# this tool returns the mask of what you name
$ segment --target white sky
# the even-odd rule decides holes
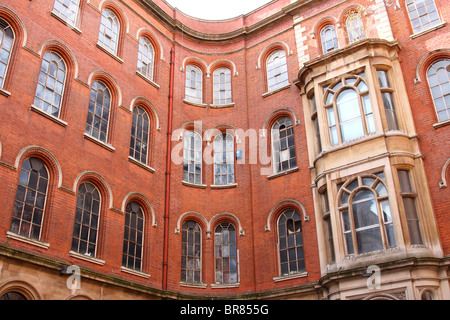
[[[212,20],[216,20],[232,18],[242,14],[246,14],[267,3],[272,1],[270,0],[201,0],[164,0],[173,7],[177,8],[182,12],[188,15],[198,18]]]

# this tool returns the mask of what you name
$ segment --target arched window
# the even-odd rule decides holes
[[[183,166],[183,180],[190,183],[201,184],[202,182],[202,138],[197,132],[193,131],[186,131],[184,135]]]
[[[92,83],[91,91],[88,112],[86,127],[86,133],[94,138],[99,140],[103,142],[107,141],[110,114],[111,96],[110,91],[104,83],[99,81],[96,81]]]
[[[277,120],[273,125],[271,130],[272,140],[272,148],[274,165],[274,169],[275,173],[288,170],[296,167],[295,140],[294,138],[293,123],[290,117],[284,117]]]
[[[232,135],[225,133],[216,136],[214,140],[214,185],[223,185],[232,184],[235,182],[234,167],[234,140]]]
[[[130,150],[130,156],[134,159],[144,164],[147,164],[148,150],[148,146],[150,126],[149,117],[146,111],[142,107],[136,106],[133,110],[133,116],[131,133]]]
[[[364,26],[362,19],[361,12],[361,10],[357,9],[353,10],[352,10],[348,13],[345,21],[346,25],[347,33],[349,41],[350,44],[355,42],[366,38]]]
[[[141,206],[136,202],[130,202],[126,207],[124,237],[123,247],[122,266],[135,270],[140,271],[142,267],[144,232],[144,215]]]
[[[392,217],[389,203],[387,190],[381,178],[375,175],[371,175],[356,178],[348,181],[341,186],[339,192],[339,209],[342,221],[343,234],[345,241],[346,251],[347,255],[367,253],[396,246]]]
[[[337,83],[332,84],[325,92],[325,107],[327,111],[330,136],[332,145],[352,140],[369,134],[375,132],[375,127],[368,89],[364,79],[365,76],[363,72],[361,75],[344,77]]]
[[[188,101],[196,103],[202,103],[203,99],[203,75],[202,71],[199,67],[192,65],[188,65],[186,68],[185,99]]]
[[[49,180],[49,173],[43,161],[32,156],[24,161],[21,168],[19,181],[14,206],[10,231],[22,236],[38,240],[40,239],[46,203]]]
[[[213,73],[213,99],[215,105],[221,105],[228,104],[232,103],[231,86],[231,73],[230,69],[226,68],[217,68]]]
[[[0,19],[0,88],[4,87],[5,78],[8,70],[11,54],[13,48],[14,40],[14,33],[12,29],[8,23],[2,19]]]
[[[61,107],[66,77],[66,66],[64,61],[56,52],[49,51],[44,54],[42,62],[35,96],[34,101],[34,105],[49,114],[58,118],[60,117]]]
[[[288,275],[305,271],[305,261],[303,247],[303,240],[302,231],[301,216],[299,212],[292,209],[288,209],[281,214],[278,220],[278,241],[280,261],[280,265],[281,275]]]
[[[24,295],[18,292],[13,291],[3,294],[0,298],[0,300],[28,300]]]
[[[338,49],[338,43],[335,28],[333,25],[327,25],[322,29],[320,33],[321,39],[322,49],[324,54],[335,50]]]
[[[99,228],[101,205],[101,198],[100,193],[96,186],[89,182],[84,182],[79,186],[78,190],[74,225],[71,250],[76,252],[94,257],[96,256],[97,241]]]
[[[432,64],[429,68],[427,73],[427,77],[437,115],[439,121],[445,121],[450,119],[450,59],[442,59]]]
[[[215,283],[221,284],[238,283],[237,262],[236,233],[235,228],[232,223],[222,223],[216,227],[215,232],[214,244],[215,246]]]
[[[54,4],[53,12],[55,13],[65,21],[72,26],[75,26],[77,22],[78,14],[79,12],[80,0],[56,0]]]
[[[182,241],[181,264],[181,281],[189,283],[201,283],[201,256],[202,258],[201,250],[202,246],[201,239],[201,229],[198,223],[194,221],[187,221],[183,224],[182,231]]]
[[[107,50],[115,55],[117,54],[119,38],[120,30],[120,24],[118,19],[116,15],[112,11],[108,9],[103,9],[102,14],[100,28],[98,40],[98,44],[99,44]]]
[[[413,30],[413,33],[417,33],[430,28],[437,25],[441,22],[437,10],[434,0],[406,0],[406,5],[409,16]]]
[[[286,52],[283,50],[276,50],[269,55],[266,61],[267,80],[268,86],[268,92],[273,91],[289,84],[288,77],[287,67]]]
[[[154,66],[154,60],[155,54],[154,47],[148,39],[144,37],[140,37],[139,42],[139,47],[138,58],[137,69],[142,75],[151,80],[153,80]]]

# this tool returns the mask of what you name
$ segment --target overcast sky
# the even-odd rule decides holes
[[[197,18],[213,20],[226,19],[231,18],[248,13],[257,8],[272,0],[198,0],[164,0],[173,7],[177,8],[184,13]]]

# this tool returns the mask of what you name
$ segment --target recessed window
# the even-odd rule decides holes
[[[32,157],[25,160],[22,165],[17,190],[14,206],[10,231],[22,236],[34,239],[39,240],[42,232],[42,226],[46,204],[49,180],[49,173],[43,161],[37,158]]]
[[[322,49],[324,54],[335,50],[338,49],[338,43],[335,28],[333,25],[327,25],[322,29],[320,33],[321,39]]]
[[[150,129],[150,124],[149,117],[146,111],[141,107],[138,106],[133,108],[133,116],[131,133],[130,150],[130,156],[136,160],[144,164],[147,164],[148,150],[149,133]]]
[[[368,88],[365,82],[364,73],[357,76],[353,76],[345,77],[338,82],[331,85],[325,91],[325,107],[327,112],[329,131],[332,145],[353,140],[369,134],[375,132],[375,126],[369,94]]]
[[[388,130],[397,130],[399,129],[396,112],[393,95],[393,91],[390,84],[387,71],[382,70],[378,70],[377,73],[378,78],[385,112],[387,122],[388,126]]]
[[[139,42],[138,62],[137,66],[137,70],[148,79],[153,80],[154,66],[154,58],[155,54],[154,47],[148,39],[144,37],[140,37]]]
[[[187,221],[183,224],[182,231],[182,237],[181,270],[181,281],[189,283],[200,283],[201,281],[201,235],[201,229],[199,225],[194,221]]]
[[[80,0],[56,0],[54,4],[53,12],[54,12],[69,24],[73,26],[76,26],[79,10]]]
[[[196,103],[202,103],[203,99],[203,75],[202,71],[199,67],[192,65],[188,65],[186,68],[185,96],[185,100]]]
[[[234,169],[234,140],[232,135],[225,133],[216,136],[214,140],[214,185],[223,185],[232,184],[235,182]]]
[[[272,149],[273,153],[274,169],[275,173],[288,170],[297,167],[296,157],[295,150],[295,140],[292,120],[288,117],[284,117],[277,120],[273,125],[271,130],[272,138]]]
[[[95,185],[88,182],[84,182],[79,186],[78,190],[74,225],[71,250],[81,254],[85,254],[92,257],[96,257],[97,240],[98,236],[100,212],[101,208],[101,202],[100,193]]]
[[[142,265],[142,261],[144,234],[144,215],[141,206],[136,202],[131,202],[126,206],[125,223],[124,238],[123,247],[122,266],[135,270],[141,271]]]
[[[359,10],[351,10],[347,15],[346,21],[346,25],[347,33],[349,41],[350,44],[355,42],[366,38],[364,26],[362,18],[361,11]]]
[[[441,23],[434,0],[406,0],[406,5],[409,16],[414,34],[428,29]]]
[[[268,91],[270,92],[285,86],[289,84],[288,77],[287,67],[286,52],[283,50],[276,50],[267,57],[266,64],[267,77]]]
[[[103,142],[106,142],[107,138],[109,124],[110,112],[111,99],[111,95],[109,90],[105,84],[99,81],[94,81],[92,85],[91,90],[88,112],[86,127],[86,133],[91,136]]]
[[[60,117],[61,107],[65,83],[66,77],[66,66],[64,61],[56,52],[49,51],[44,54],[39,75],[34,101],[34,105],[49,114],[58,118]]]
[[[186,131],[184,135],[183,166],[183,180],[190,183],[198,184],[202,184],[202,141],[201,137],[197,132],[193,131]]]
[[[2,19],[0,19],[0,88],[4,87],[5,78],[8,70],[11,54],[13,48],[14,40],[14,33],[12,29],[8,23]]]
[[[218,68],[213,73],[213,99],[215,105],[223,105],[232,103],[231,88],[231,73],[230,69],[226,68]]]
[[[361,177],[348,181],[339,189],[339,198],[338,203],[341,216],[342,226],[346,249],[348,255],[367,253],[396,246],[393,223],[388,197],[388,193],[383,181],[379,177],[374,175]]]
[[[305,260],[303,248],[302,226],[301,221],[301,217],[298,211],[290,209],[283,212],[278,219],[278,241],[280,261],[281,275],[289,275],[305,271]]]
[[[437,115],[439,121],[445,121],[450,119],[450,59],[442,59],[432,64],[428,70],[427,75],[428,82],[431,92],[435,108]]]
[[[215,259],[215,282],[219,284],[225,284],[236,283],[238,282],[237,261],[236,234],[235,227],[230,223],[223,223],[216,227],[214,235]]]
[[[118,19],[116,15],[112,11],[108,9],[103,9],[102,14],[98,42],[102,47],[106,49],[110,52],[115,55],[117,54],[119,37],[120,28],[120,24]]]

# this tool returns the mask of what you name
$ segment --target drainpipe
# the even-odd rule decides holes
[[[164,223],[164,231],[163,254],[163,265],[162,286],[162,290],[167,291],[168,268],[169,243],[169,223],[170,201],[170,187],[171,165],[172,126],[173,110],[173,102],[174,80],[174,69],[175,63],[174,59],[175,55],[175,49],[173,45],[170,51],[170,68],[169,91],[169,98],[167,137],[167,147],[166,149],[167,153],[166,157],[165,188],[165,200]]]

